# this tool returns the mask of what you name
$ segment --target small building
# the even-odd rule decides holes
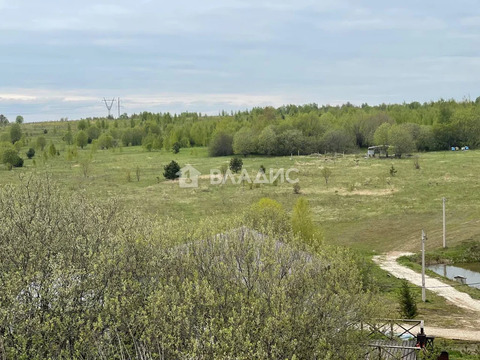
[[[377,146],[372,146],[368,147],[367,153],[367,157],[369,158],[372,157],[376,157],[377,153],[380,158],[383,154],[384,155],[387,157],[388,157],[388,150],[390,146],[388,145],[379,145]]]

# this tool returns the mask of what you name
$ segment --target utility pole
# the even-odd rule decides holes
[[[108,111],[108,116],[110,119],[111,115],[111,110],[113,106],[113,103],[116,101],[114,97],[113,99],[109,101],[104,98],[103,101],[105,104]]]
[[[425,247],[426,235],[423,229],[422,230],[422,275],[422,301],[425,302],[426,302],[426,297],[425,278]]]
[[[443,197],[443,248],[446,248],[446,209],[445,202],[446,204],[446,199],[447,198]]]
[[[121,107],[120,103],[120,99],[118,96],[118,118],[120,118]]]

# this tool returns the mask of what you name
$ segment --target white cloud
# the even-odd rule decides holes
[[[14,93],[0,93],[0,102],[19,101],[34,101],[38,98],[36,96]]]
[[[480,28],[480,16],[470,16],[468,17],[464,17],[460,19],[460,22],[463,26]]]

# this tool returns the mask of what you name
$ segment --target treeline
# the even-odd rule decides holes
[[[272,200],[263,200],[247,211],[241,219],[228,219],[228,226],[218,220],[190,226],[187,222],[170,220],[157,222],[120,207],[117,202],[93,203],[80,194],[62,195],[47,177],[28,177],[16,186],[0,188],[0,251],[2,255],[0,265],[0,359],[188,359],[356,359],[362,353],[366,334],[359,331],[359,323],[382,314],[368,283],[372,278],[362,272],[348,251],[323,245],[319,247],[314,231],[307,231],[305,204],[297,206],[291,221],[280,205]]]
[[[348,103],[341,106],[321,106],[310,104],[301,106],[287,105],[276,109],[268,107],[209,116],[195,113],[183,113],[179,115],[144,113],[129,116],[125,114],[118,119],[84,119],[69,127],[63,138],[68,144],[76,144],[82,147],[95,141],[101,149],[116,146],[143,146],[149,150],[163,149],[167,150],[199,146],[209,146],[211,156],[238,154],[281,155],[333,152],[350,152],[373,145],[392,145],[391,151],[400,154],[415,151],[433,151],[466,146],[477,149],[480,144],[480,97],[473,101],[443,100],[421,104],[417,103],[370,106],[366,104],[355,106]]]

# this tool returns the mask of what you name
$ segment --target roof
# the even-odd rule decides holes
[[[416,347],[416,339],[404,341],[388,340],[376,340],[369,344],[370,349],[365,358],[371,360],[381,358],[381,359],[388,360],[400,359],[405,360],[417,360],[417,354],[420,349],[419,347]]]

